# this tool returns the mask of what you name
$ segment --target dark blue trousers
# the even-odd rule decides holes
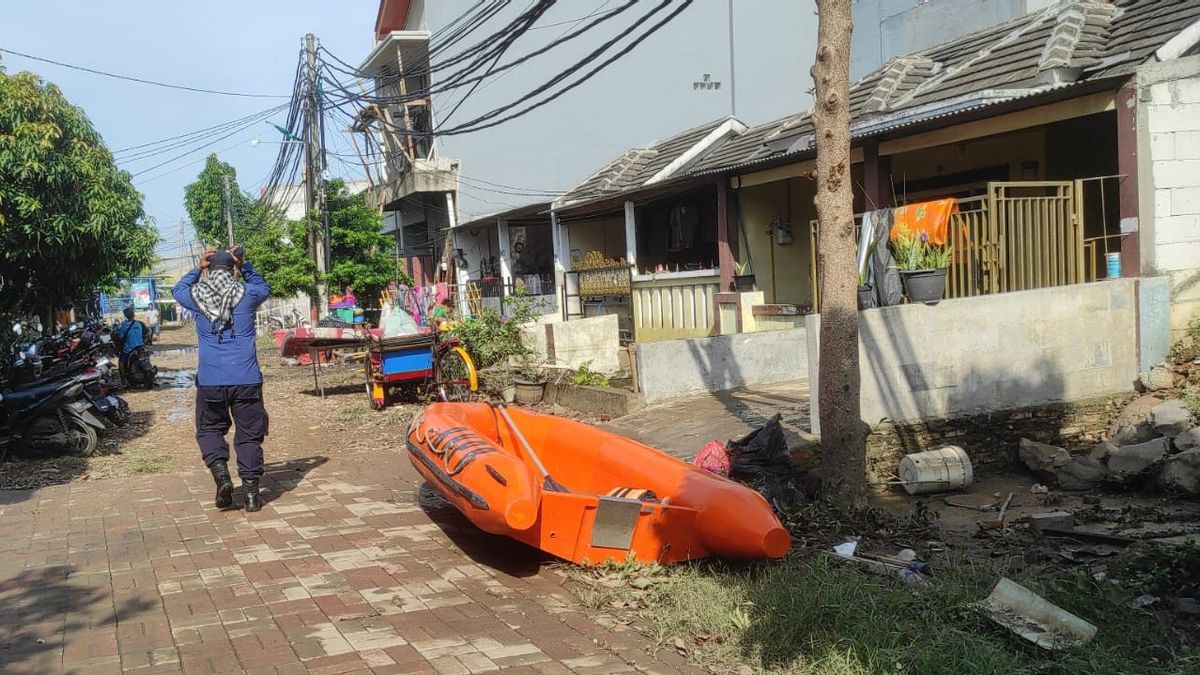
[[[237,425],[234,440],[238,474],[243,481],[259,479],[263,473],[263,452],[262,443],[268,433],[269,419],[263,400],[261,383],[256,385],[197,386],[196,411],[196,436],[205,464],[210,467],[217,460],[229,460],[229,447],[225,439],[232,423]]]

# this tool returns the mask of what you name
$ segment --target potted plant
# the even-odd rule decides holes
[[[480,371],[485,391],[499,398],[506,403],[511,403],[515,400],[516,388],[513,369],[507,363],[485,369]]]
[[[530,356],[527,354],[522,356],[513,379],[515,387],[515,401],[524,405],[535,405],[541,403],[544,397],[546,384],[546,377],[540,366],[531,360]]]
[[[755,290],[755,275],[750,271],[750,264],[748,260],[744,262],[735,262],[735,269],[736,273],[733,280],[733,289],[737,292],[750,292]]]
[[[911,301],[933,304],[941,300],[944,295],[947,271],[952,258],[952,247],[948,245],[931,244],[926,233],[914,234],[905,230],[893,237],[892,245],[896,263],[906,294]]]

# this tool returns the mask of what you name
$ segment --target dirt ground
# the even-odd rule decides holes
[[[1056,553],[1074,548],[1104,547],[1104,542],[1033,539],[1020,522],[1034,513],[1059,510],[1075,513],[1081,526],[1134,539],[1171,539],[1200,534],[1200,504],[1131,491],[1087,494],[1053,491],[1042,495],[1030,491],[1037,482],[1031,475],[1015,472],[977,476],[978,482],[962,494],[910,496],[900,490],[877,485],[871,504],[882,512],[900,517],[917,511],[934,525],[938,537],[956,551],[1017,559],[1062,558]],[[419,479],[403,452],[402,435],[420,404],[398,404],[381,413],[369,409],[360,365],[336,363],[320,368],[325,398],[316,393],[311,368],[285,364],[265,343],[260,355],[271,432],[265,446],[267,462],[299,460],[336,461],[336,470],[350,480],[361,480],[408,493],[419,486]],[[154,389],[122,392],[134,413],[129,426],[103,433],[98,456],[87,458],[31,458],[16,456],[0,465],[0,489],[26,489],[69,482],[118,477],[146,477],[201,465],[194,439],[194,389],[186,385],[196,366],[196,338],[193,328],[166,328],[152,349],[162,384]],[[668,405],[657,420],[651,409],[605,425],[635,437],[674,426],[667,421],[681,413]],[[700,445],[698,438],[673,444],[667,439],[646,439],[677,455],[683,446]],[[1011,492],[1003,529],[994,527],[1000,507]],[[551,412],[596,423],[600,421],[555,408]],[[972,503],[979,509],[953,505],[949,502]]]
[[[397,405],[379,414],[368,408],[360,366],[335,364],[321,368],[326,399],[315,393],[310,368],[283,365],[271,349],[261,352],[266,404],[270,417],[270,434],[264,448],[268,463],[307,458],[335,459],[348,479],[369,476],[370,482],[408,491],[416,486],[416,475],[400,451],[402,434],[418,405]],[[102,434],[98,455],[88,458],[32,458],[16,455],[0,465],[0,489],[24,489],[103,478],[148,476],[201,466],[199,452],[194,441],[194,388],[183,386],[196,367],[196,338],[193,328],[166,328],[152,349],[162,384],[154,389],[122,391],[134,414],[131,421],[124,429],[111,429]]]

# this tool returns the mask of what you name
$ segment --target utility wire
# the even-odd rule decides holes
[[[159,87],[201,93],[238,97],[253,98],[289,98],[288,96],[226,91],[209,89],[161,82],[136,77],[117,74],[40,57],[0,47],[0,52],[62,67],[121,80],[129,81]]]

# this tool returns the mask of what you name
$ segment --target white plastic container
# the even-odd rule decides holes
[[[973,483],[973,468],[967,453],[959,446],[949,445],[937,449],[906,455],[900,462],[899,476],[908,494],[921,494],[964,489]]]

